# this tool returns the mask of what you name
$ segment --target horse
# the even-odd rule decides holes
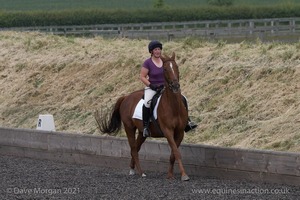
[[[173,52],[171,57],[165,55],[161,57],[163,64],[164,77],[165,81],[159,104],[157,108],[157,122],[161,130],[161,132],[157,130],[157,127],[151,121],[149,128],[151,133],[151,137],[165,137],[171,149],[167,179],[174,179],[174,164],[176,159],[178,163],[182,181],[186,181],[190,179],[186,173],[183,165],[179,147],[184,137],[184,129],[188,121],[188,115],[187,110],[182,100],[181,91],[179,81],[179,69],[177,64],[175,61],[175,53]],[[143,130],[143,124],[141,120],[132,117],[137,104],[143,96],[143,90],[139,90],[127,95],[120,97],[116,102],[113,108],[105,113],[96,112],[95,117],[101,132],[111,135],[116,135],[116,133],[120,131],[123,121],[123,124],[131,151],[130,174],[133,176],[135,167],[141,176],[146,176],[140,165],[138,153],[142,145],[146,139],[142,134]],[[136,130],[138,130],[138,134],[136,138]],[[163,136],[161,134],[162,131]]]

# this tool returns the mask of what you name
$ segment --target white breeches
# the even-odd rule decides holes
[[[151,102],[151,101],[153,97],[156,93],[157,92],[153,90],[149,87],[145,87],[144,92],[144,103],[145,107],[150,108]]]

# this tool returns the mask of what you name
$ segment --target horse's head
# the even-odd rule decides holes
[[[179,76],[179,71],[177,63],[175,61],[175,54],[174,51],[171,58],[167,56],[161,56],[163,63],[164,74],[165,80],[169,89],[175,93],[179,92],[180,91]]]

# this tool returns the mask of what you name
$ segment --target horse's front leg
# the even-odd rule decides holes
[[[181,137],[178,137],[174,138],[173,136],[169,137],[167,137],[167,139],[172,151],[171,150],[170,163],[168,173],[168,178],[173,178],[174,176],[174,165],[176,159],[178,162],[179,167],[181,174],[181,180],[185,181],[189,180],[189,178],[184,169],[181,157],[181,155],[178,148],[181,143],[183,137],[180,133],[179,135]]]

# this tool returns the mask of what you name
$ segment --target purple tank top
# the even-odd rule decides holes
[[[149,70],[148,74],[150,83],[156,85],[163,85],[164,83],[163,67],[157,67],[153,62],[151,58],[149,58],[145,60],[142,67],[144,67]]]

